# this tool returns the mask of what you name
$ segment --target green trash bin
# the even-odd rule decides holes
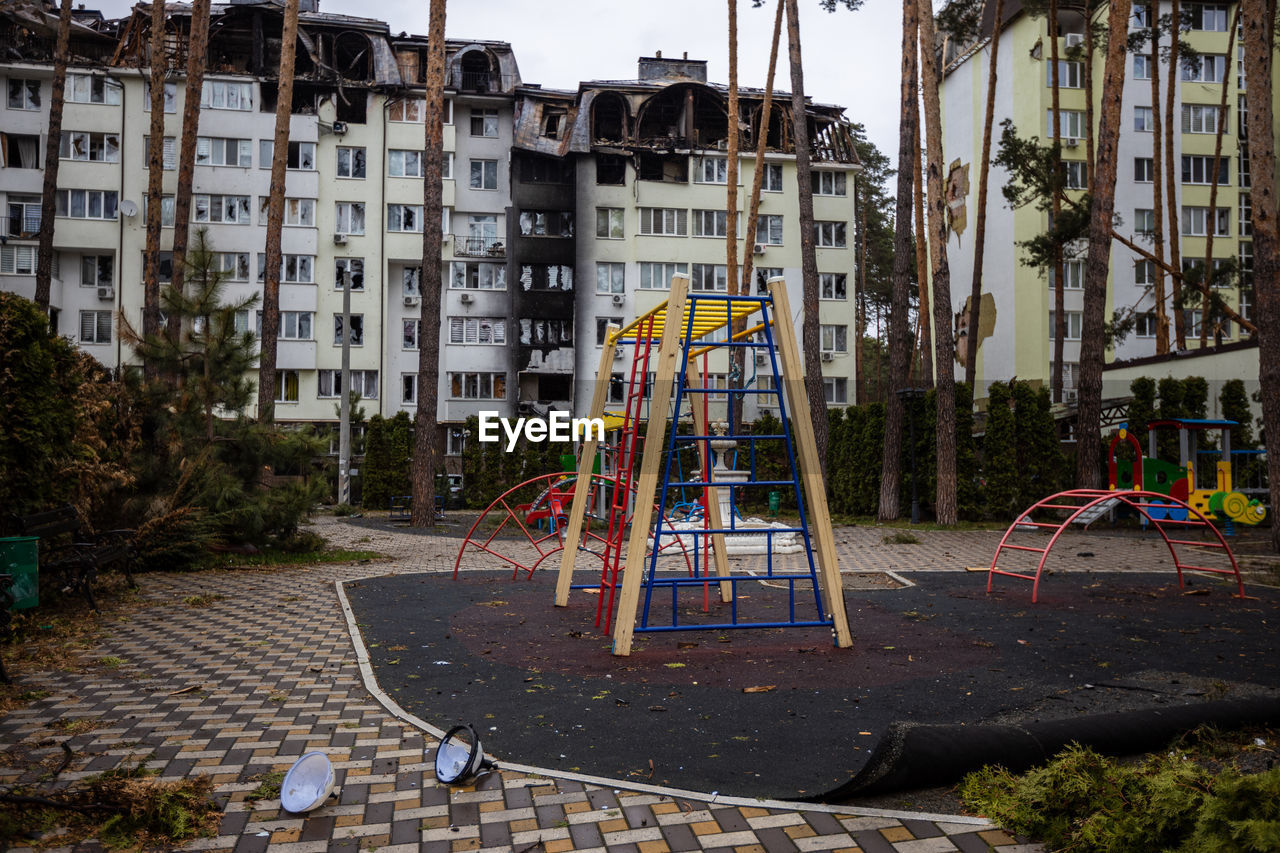
[[[768,493],[768,502],[769,512],[772,517],[779,516],[781,493],[775,490]]]
[[[38,605],[38,537],[0,537],[0,573],[8,574],[13,577],[11,592],[15,600],[13,609],[28,609]]]

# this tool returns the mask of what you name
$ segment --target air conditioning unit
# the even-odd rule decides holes
[[[1073,149],[1078,147],[1080,143],[1080,138],[1067,138],[1062,141],[1063,147]]]
[[[467,292],[463,292],[460,296],[460,301],[464,304],[468,304],[472,303],[474,299],[474,295]]]
[[[115,291],[113,285],[99,285],[97,288],[97,297],[101,300],[114,300],[115,296]]]
[[[760,255],[765,252],[765,244],[756,243],[753,248],[753,254]]]
[[[821,362],[834,362],[834,353],[830,352],[823,352],[821,355]]]
[[[620,348],[615,348],[614,354],[613,356],[615,360],[622,360],[626,357],[624,351]]]
[[[403,300],[404,307],[412,307],[420,305],[420,296],[416,295],[404,295]]]
[[[332,127],[332,132],[336,135],[342,135],[346,133],[348,129],[347,123],[342,121],[334,121]]]
[[[623,294],[614,294],[612,297],[612,303],[615,305],[622,305],[624,301],[624,297]]]
[[[768,357],[766,353],[762,352],[757,352],[755,355],[755,363],[762,366],[768,364]]]
[[[1063,394],[1064,402],[1069,403],[1076,403],[1078,400],[1078,389],[1071,388],[1073,389],[1064,389]]]
[[[1068,33],[1064,35],[1064,40],[1066,48],[1071,48],[1083,45],[1084,41],[1084,34],[1080,33]]]
[[[346,245],[348,241],[348,236],[343,233],[335,233],[333,236],[333,241],[335,245]]]

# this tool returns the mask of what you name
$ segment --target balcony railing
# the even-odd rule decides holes
[[[503,75],[491,72],[461,71],[457,82],[458,90],[462,92],[487,93],[499,94],[511,88],[512,82],[512,75]]]
[[[38,239],[41,219],[38,211],[33,214],[29,214],[23,217],[0,216],[0,233],[7,238],[30,240]]]
[[[501,239],[493,237],[479,237],[463,235],[456,235],[455,240],[454,255],[461,257],[505,258],[505,245]]]

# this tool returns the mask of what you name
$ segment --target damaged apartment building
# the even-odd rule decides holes
[[[606,323],[626,322],[664,300],[672,273],[688,273],[696,290],[725,291],[727,88],[707,81],[705,61],[641,58],[637,80],[585,82],[572,92],[523,83],[509,43],[450,39],[447,45],[440,382],[436,399],[448,456],[461,453],[464,419],[484,409],[510,415],[587,407]],[[283,3],[235,0],[213,8],[193,186],[192,227],[207,228],[232,300],[262,292],[268,196],[285,193],[277,420],[331,423],[335,418],[342,336],[350,337],[353,383],[368,414],[416,409],[420,319],[425,37],[392,32],[383,21],[321,12],[315,0],[302,0],[285,186],[270,186]],[[56,226],[52,312],[57,329],[110,368],[131,362],[118,323],[141,324],[149,122],[150,6],[114,22],[82,7],[75,15],[67,80],[55,223],[40,222],[40,198],[58,9],[38,0],[0,1],[0,69],[6,98],[0,123],[0,289],[33,295],[37,237],[44,226]],[[842,108],[812,104],[806,111],[811,138],[824,376],[829,404],[852,403],[854,181],[859,168]],[[754,168],[763,168],[763,199],[754,255],[760,278],[783,275],[800,305],[799,211],[789,98],[779,98],[767,128],[761,127],[762,90],[742,91],[743,152],[739,210],[746,209]],[[191,7],[170,3],[166,13],[162,250],[170,248]],[[343,284],[352,288],[350,328],[342,328]],[[755,135],[767,133],[765,161],[754,163]],[[717,382],[727,382],[727,363],[710,365]],[[256,328],[260,318],[243,312],[244,329]],[[628,366],[624,356],[615,363],[618,379]],[[162,278],[173,275],[162,256]]]

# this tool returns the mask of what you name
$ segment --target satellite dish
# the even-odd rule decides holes
[[[136,203],[130,200],[122,200],[119,205],[119,210],[125,217],[134,217],[138,212],[138,207]]]

